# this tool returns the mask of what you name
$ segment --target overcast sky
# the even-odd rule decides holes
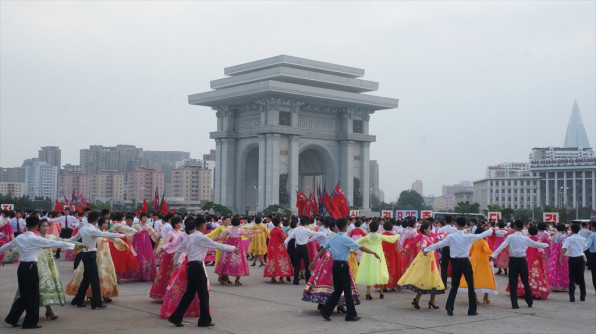
[[[596,140],[596,1],[461,2],[449,1],[423,2],[203,2],[199,1],[175,2],[140,1],[112,2],[2,1],[0,7],[0,167],[20,166],[24,159],[35,157],[40,146],[56,145],[62,149],[62,163],[79,164],[79,149],[94,145],[134,144],[147,150],[188,150],[195,159],[216,146],[208,134],[217,127],[213,109],[188,105],[187,95],[210,90],[208,81],[221,78],[225,67],[282,54],[341,64],[365,69],[365,79],[379,82],[378,95],[400,99],[398,109],[377,111],[371,118],[370,132],[378,137],[371,147],[371,159],[379,160],[381,185],[389,202],[418,178],[424,182],[424,195],[440,195],[442,185],[484,178],[486,166],[506,162],[526,162],[532,147],[562,146],[572,105],[576,99],[592,146]]]

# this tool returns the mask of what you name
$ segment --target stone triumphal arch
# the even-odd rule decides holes
[[[369,210],[369,155],[370,143],[375,141],[375,136],[369,134],[370,115],[377,110],[396,108],[399,100],[365,94],[378,89],[378,83],[360,79],[364,74],[364,70],[356,68],[283,55],[225,68],[224,72],[228,77],[211,81],[212,91],[190,95],[189,103],[193,105],[208,106],[217,111],[217,130],[209,134],[216,142],[215,202],[226,206],[238,212],[259,211],[274,203],[293,208],[296,201],[296,189],[315,193],[315,186],[325,184],[331,190],[339,179],[349,202],[365,211]]]

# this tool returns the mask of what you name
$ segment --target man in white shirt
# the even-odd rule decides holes
[[[299,285],[300,265],[301,259],[304,263],[305,269],[305,279],[307,283],[310,277],[310,270],[308,270],[309,260],[308,250],[306,245],[309,239],[314,236],[320,237],[326,234],[315,232],[306,227],[308,221],[307,217],[303,217],[300,221],[300,225],[290,231],[287,238],[285,239],[284,243],[288,248],[288,244],[291,239],[295,239],[294,262],[293,264],[294,268],[294,276],[293,285]]]
[[[17,322],[24,311],[27,311],[21,328],[42,328],[36,324],[39,322],[39,278],[37,268],[38,255],[41,248],[55,248],[75,249],[75,245],[70,243],[54,241],[35,235],[39,224],[39,217],[32,215],[27,218],[26,225],[27,231],[0,248],[0,253],[2,253],[16,247],[20,255],[20,261],[17,273],[20,297],[13,302],[11,309],[4,322],[6,322],[14,327],[21,327]],[[77,249],[82,248],[77,246]]]
[[[209,306],[209,294],[207,288],[207,275],[206,275],[203,262],[208,249],[218,249],[227,252],[233,251],[238,255],[239,249],[233,246],[215,242],[203,234],[206,229],[206,222],[204,216],[200,215],[193,221],[187,221],[186,230],[189,235],[177,249],[174,258],[174,263],[178,263],[178,258],[182,252],[186,252],[188,259],[188,281],[186,290],[180,301],[179,305],[167,320],[178,327],[183,327],[182,320],[185,312],[197,293],[198,293],[200,306],[200,313],[198,323],[198,327],[207,327],[214,326],[210,313]],[[194,232],[195,228],[198,231]]]
[[[107,307],[102,302],[96,258],[96,252],[97,248],[96,241],[96,237],[121,238],[125,236],[119,233],[101,232],[96,226],[99,216],[98,212],[93,211],[88,214],[88,223],[84,224],[78,232],[71,240],[82,239],[82,243],[88,248],[82,252],[81,260],[82,260],[84,267],[83,277],[76,295],[70,304],[80,307],[85,307],[84,300],[89,285],[91,285],[92,296],[91,299],[92,303],[91,309]]]
[[[11,223],[13,230],[13,231],[15,237],[24,232],[26,228],[26,224],[25,219],[22,218],[22,214],[19,210],[15,212],[15,217],[11,219]]]
[[[270,232],[274,227],[275,229],[275,224],[274,226],[272,219],[273,218],[272,215],[268,215],[265,220],[267,228]]]
[[[519,309],[517,294],[518,275],[521,279],[524,289],[525,301],[530,309],[533,304],[533,299],[531,290],[528,279],[528,267],[526,259],[526,251],[528,247],[541,248],[547,248],[548,244],[535,241],[522,234],[524,227],[524,223],[520,220],[516,220],[514,224],[515,233],[508,235],[504,242],[492,254],[490,258],[493,262],[497,256],[505,247],[509,246],[510,257],[508,266],[509,270],[510,297],[513,309]],[[534,226],[533,228],[538,228]]]
[[[580,226],[577,224],[571,224],[570,229],[571,236],[565,239],[562,246],[562,252],[559,258],[559,264],[562,260],[561,258],[563,254],[568,257],[569,279],[569,292],[570,302],[575,302],[575,288],[578,283],[580,290],[580,301],[585,301],[586,293],[585,279],[584,277],[585,263],[583,251],[587,244],[586,240],[578,234],[580,231]]]
[[[476,296],[474,290],[474,283],[472,267],[469,258],[469,252],[471,247],[474,242],[489,236],[493,233],[492,228],[480,234],[465,234],[464,230],[466,226],[466,220],[463,216],[456,220],[457,226],[457,232],[450,234],[444,239],[424,249],[424,255],[431,251],[444,246],[449,246],[452,269],[452,286],[445,307],[449,316],[453,315],[454,304],[462,274],[465,278],[468,285],[468,296],[469,302],[468,315],[473,316],[478,315],[476,301]]]
[[[441,258],[440,262],[441,268],[441,276],[444,286],[447,287],[447,283],[448,271],[450,260],[450,251],[448,246],[441,248]],[[445,224],[443,227],[439,228],[438,233],[445,233],[449,234],[457,232],[457,228],[453,226],[454,221],[452,216],[448,215],[445,218]]]

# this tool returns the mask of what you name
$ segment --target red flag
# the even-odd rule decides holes
[[[159,200],[158,187],[156,187],[154,197],[154,212],[157,213],[159,212]]]
[[[141,213],[147,213],[148,211],[148,205],[146,201],[147,200],[143,200],[142,208],[141,209]]]
[[[63,209],[66,208],[70,208],[70,205],[68,200],[64,194],[63,196],[65,201],[64,202]]]
[[[169,205],[162,197],[161,212],[164,215],[168,213],[169,211]]]
[[[80,212],[82,213],[82,209],[77,202],[75,205],[75,211]]]
[[[299,190],[297,194],[297,197],[296,206],[298,210],[298,216],[301,217],[305,215],[309,216],[310,218],[310,210],[307,210],[307,199],[304,193],[300,190]]]
[[[76,193],[73,189],[71,200],[71,205],[76,205],[74,204],[78,203],[77,196],[76,197]]]
[[[85,198],[81,193],[80,196],[79,195],[81,202],[81,207],[84,208],[86,207],[86,200]]]
[[[327,211],[332,217],[337,219],[337,218],[341,217],[341,215],[336,208],[334,203],[333,201],[326,190],[326,187],[324,187],[323,197],[324,199],[324,203],[327,209]]]
[[[61,210],[61,206],[59,202],[57,201],[59,200],[55,200],[55,204],[54,211],[56,212],[60,212]]]
[[[316,199],[315,198],[312,193],[313,192],[310,192],[309,199],[310,208],[314,217],[319,215],[319,211]]]
[[[340,186],[339,181],[336,185],[332,195],[331,194],[331,198],[335,205],[336,209],[342,218],[343,217],[347,217],[349,213],[349,208],[347,199],[341,189]]]

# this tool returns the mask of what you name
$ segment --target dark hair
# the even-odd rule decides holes
[[[363,223],[359,220],[355,222],[354,221],[354,226],[356,227],[360,227],[362,224]]]
[[[105,209],[105,208],[101,210],[101,216],[105,216],[105,215],[110,213],[110,210],[109,209]]]
[[[465,227],[467,222],[466,218],[464,217],[458,217],[456,220],[457,225],[463,227]]]
[[[533,236],[537,235],[539,228],[537,226],[533,225],[528,228],[528,233],[532,236]]]
[[[240,224],[240,218],[238,216],[234,216],[231,220],[231,225],[234,226],[239,226]]]
[[[99,213],[96,211],[91,211],[88,216],[87,218],[88,222],[93,222],[97,221],[99,217]]]
[[[596,222],[591,222],[591,224],[590,224],[592,228],[595,228],[596,230]]]
[[[543,231],[547,229],[548,225],[544,222],[539,222],[537,226],[538,230],[542,230]]]
[[[96,225],[100,226],[104,223],[108,222],[107,221],[107,219],[103,216],[102,216],[98,218],[98,224]]]
[[[430,228],[432,224],[424,222],[426,223],[423,223],[420,227],[420,233],[424,233],[424,231]]]
[[[173,218],[172,217],[171,225],[174,226],[178,223],[182,223],[182,218],[178,216],[177,216]]]
[[[565,224],[560,223],[556,225],[556,227],[557,231],[562,232],[566,230],[566,228]]]
[[[344,229],[347,225],[347,220],[344,218],[340,218],[336,220],[336,225],[340,231]]]
[[[497,224],[498,227],[501,228],[505,228],[506,225],[505,224],[503,221],[499,221]]]
[[[587,227],[588,223],[586,222],[581,222],[581,226],[583,227]]]
[[[376,221],[374,221],[369,224],[369,228],[371,232],[377,232],[379,227],[379,223]]]
[[[42,218],[41,220],[40,218],[39,225],[40,227],[44,222],[49,224],[48,220],[46,218]]]
[[[147,217],[149,216],[145,213],[141,213],[139,216],[139,219],[142,219],[143,217]]]
[[[470,218],[470,223],[472,223],[476,224],[477,223],[477,219],[473,218],[471,220]]]
[[[383,229],[387,231],[391,231],[393,229],[393,225],[390,221],[386,221],[383,225]]]
[[[185,223],[185,232],[188,234],[190,234],[190,230],[191,231],[196,228],[197,225],[195,221],[197,220],[190,220],[186,222]],[[203,218],[203,223],[205,222]]]
[[[453,221],[453,217],[451,215],[447,215],[446,217],[445,215],[445,221],[448,225],[449,224]]]
[[[332,219],[330,219],[326,221],[327,225],[329,229],[333,229],[336,225],[336,221]]]
[[[570,228],[573,233],[576,234],[580,231],[581,228],[580,225],[576,224],[571,224]]]
[[[513,225],[515,228],[519,229],[523,229],[524,225],[524,222],[520,220],[516,220]]]
[[[485,230],[483,226],[478,226],[476,229],[474,234],[480,234],[484,232]]]
[[[31,228],[33,228],[39,225],[39,218],[35,215],[31,215],[26,218],[26,227],[30,229]]]

